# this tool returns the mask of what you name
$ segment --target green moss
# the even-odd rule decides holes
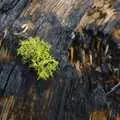
[[[52,77],[57,68],[58,64],[58,60],[57,62],[51,54],[51,45],[46,42],[43,42],[45,41],[39,39],[39,37],[36,37],[34,38],[31,37],[25,40],[20,42],[20,46],[17,50],[18,56],[19,54],[22,58],[22,61],[25,63],[29,63],[29,67],[31,67],[35,69],[37,71],[38,79],[43,79],[45,80],[49,78],[50,77]]]

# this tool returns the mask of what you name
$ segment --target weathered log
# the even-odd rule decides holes
[[[3,44],[16,57],[16,50],[18,43],[19,39],[23,39],[32,36],[38,36],[52,44],[54,48],[54,57],[60,61],[60,67],[55,76],[51,80],[51,82],[47,89],[44,86],[42,91],[36,96],[37,92],[29,94],[29,90],[32,89],[32,85],[35,84],[35,80],[34,75],[29,75],[32,73],[23,66],[17,58],[11,61],[4,61],[5,63],[0,63],[0,90],[1,96],[7,96],[14,95],[14,97],[11,97],[9,102],[7,97],[6,100],[3,104],[9,104],[4,106],[4,108],[8,109],[6,115],[3,114],[4,110],[2,107],[1,118],[6,120],[10,119],[15,120],[31,119],[36,120],[40,119],[45,120],[79,120],[77,119],[85,120],[89,120],[89,112],[104,109],[112,112],[111,118],[116,115],[120,112],[119,97],[115,97],[117,101],[112,98],[114,97],[107,98],[105,92],[111,87],[119,81],[120,62],[119,51],[119,43],[120,45],[119,36],[119,32],[118,32],[120,24],[120,15],[119,13],[120,9],[118,0],[115,1],[111,0],[68,0],[24,0],[0,0],[0,28],[4,34],[2,38],[3,40]],[[81,46],[78,47],[87,49],[85,44],[80,45],[80,42],[89,42],[96,34],[97,36],[99,31],[99,38],[105,42],[110,36],[116,44],[116,48],[114,49],[112,55],[115,59],[117,54],[117,60],[112,59],[118,63],[112,62],[113,66],[118,69],[116,73],[118,77],[113,81],[116,83],[111,83],[109,86],[98,81],[103,81],[103,76],[98,72],[94,71],[94,65],[91,69],[91,64],[98,62],[97,65],[104,61],[104,57],[99,51],[103,51],[100,41],[96,48],[95,42],[92,42],[92,45],[88,46],[87,47],[91,49],[90,56],[87,56],[83,50],[84,54],[77,53],[77,48],[71,50],[75,50],[73,54],[71,58],[75,57],[74,60],[74,64],[67,59],[68,51],[73,43]],[[90,64],[82,65],[78,68],[79,62],[75,64],[77,57],[82,57],[83,64],[84,63],[90,62]],[[107,73],[102,63],[102,70],[96,68],[97,71],[103,71],[103,72],[107,79]],[[95,57],[96,55],[94,54],[96,49],[101,57],[100,59]],[[75,32],[79,32],[80,36],[72,36],[70,35]],[[36,103],[40,108],[37,113],[36,107],[32,108]],[[104,56],[105,54],[105,57],[108,52],[110,48],[106,47]],[[16,103],[11,107],[11,98]],[[9,118],[10,106],[12,109],[11,118]],[[34,89],[38,89],[38,93],[40,90],[40,88],[35,86]],[[22,95],[22,97],[15,96],[17,95]],[[88,60],[85,60],[86,56]],[[40,97],[34,97],[40,95]],[[119,53],[114,53],[117,51]],[[34,101],[34,105],[32,104]]]

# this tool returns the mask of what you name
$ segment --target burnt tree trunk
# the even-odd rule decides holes
[[[120,82],[120,13],[119,15],[120,8],[120,4],[119,0],[0,0],[0,71],[0,119],[3,120],[64,120],[99,120],[104,120],[111,119],[115,120],[119,119],[120,105],[120,92],[118,87],[115,93],[108,95],[109,92],[114,86]],[[53,55],[59,62],[60,67],[56,74],[48,81],[37,81],[32,71],[31,71],[24,65],[21,62],[16,56],[16,50],[20,39],[24,39],[31,36],[37,36],[53,45],[54,50]],[[105,116],[100,119],[98,114]],[[110,63],[105,58],[111,58]],[[7,52],[2,50],[2,48],[6,48]],[[96,115],[99,118],[95,118]],[[111,67],[109,67],[108,62]]]

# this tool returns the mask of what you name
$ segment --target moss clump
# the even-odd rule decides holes
[[[25,63],[29,63],[29,67],[31,67],[35,69],[37,71],[38,79],[43,79],[45,80],[49,78],[50,77],[52,77],[57,68],[58,64],[58,60],[57,62],[51,54],[51,45],[46,42],[42,41],[44,40],[39,40],[41,39],[37,37],[33,38],[31,37],[25,40],[20,42],[20,46],[17,50],[18,56],[19,54],[22,58],[22,61]]]

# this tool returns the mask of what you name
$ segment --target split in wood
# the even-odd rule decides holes
[[[118,84],[114,86],[111,90],[106,93],[106,97],[107,96],[111,94],[117,90],[119,87],[120,89],[120,81]]]

